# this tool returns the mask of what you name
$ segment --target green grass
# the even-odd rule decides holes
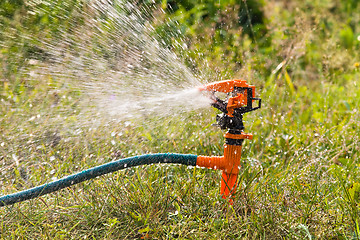
[[[347,239],[357,235],[359,209],[357,200],[349,194],[352,184],[359,183],[359,119],[359,102],[360,88],[351,82],[344,86],[328,83],[322,84],[314,89],[299,87],[292,93],[284,88],[272,83],[269,88],[263,88],[260,95],[264,102],[264,107],[257,112],[247,114],[245,118],[248,132],[254,133],[254,140],[244,142],[240,188],[232,206],[219,197],[220,172],[181,166],[157,165],[130,169],[98,178],[40,198],[2,208],[0,231],[2,238],[60,238],[130,239],[143,237],[163,239],[168,238],[198,238],[223,239],[246,238],[298,238]],[[58,125],[45,117],[62,111],[73,103],[65,99],[59,103],[58,109],[51,110],[52,94],[46,94],[39,105],[36,94],[25,94],[26,98],[17,101],[7,100],[1,117],[2,166],[1,171],[2,195],[29,188],[69,174],[119,158],[152,152],[171,152],[216,155],[222,155],[223,133],[211,125],[215,118],[214,112],[206,110],[200,115],[194,112],[180,118],[136,120],[129,126],[106,126],[91,130],[86,127],[77,135],[72,135],[71,123]],[[36,86],[37,91],[48,92],[49,85],[45,80]],[[77,94],[66,88],[62,94]],[[29,121],[34,112],[41,115]],[[67,131],[62,125],[71,127]],[[13,158],[18,158],[18,166]]]
[[[259,88],[258,94],[263,100],[263,108],[245,115],[246,132],[254,133],[254,139],[244,141],[239,187],[233,206],[219,196],[220,171],[169,165],[157,165],[138,167],[106,175],[51,194],[0,209],[0,238],[5,239],[252,239],[360,239],[359,199],[360,169],[359,154],[360,118],[359,45],[359,7],[354,0],[354,6],[326,1],[295,1],[291,4],[279,1],[264,1],[265,22],[270,45],[250,41],[248,36],[236,36],[241,47],[254,49],[244,52],[242,65],[214,57],[213,53],[206,53],[210,66],[218,64],[224,68],[228,64],[232,70],[225,69],[221,72],[210,72],[209,76],[243,76]],[[162,118],[154,116],[132,120],[130,125],[124,122],[116,124],[100,124],[96,127],[87,124],[79,113],[83,110],[79,100],[83,95],[75,85],[62,85],[47,75],[34,80],[15,67],[23,62],[5,61],[1,61],[0,104],[0,194],[4,195],[33,187],[70,174],[120,158],[148,153],[171,152],[207,155],[222,155],[223,132],[214,126],[216,112],[210,108],[173,117]],[[13,58],[14,52],[27,50],[10,48],[10,34],[1,45],[0,56],[6,56],[6,60]],[[210,29],[196,32],[199,36],[189,48],[204,48],[202,38]],[[214,44],[218,50],[231,48]],[[199,26],[190,26],[190,30],[199,30]],[[201,66],[202,58],[197,58],[197,63]],[[180,20],[185,16],[176,13]],[[45,61],[38,65],[49,64]]]

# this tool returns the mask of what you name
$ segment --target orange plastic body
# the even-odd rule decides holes
[[[204,91],[221,92],[226,93],[233,92],[235,87],[249,87],[249,86],[246,82],[246,80],[235,79],[233,80],[226,80],[210,83],[203,86],[199,87],[199,90]]]
[[[253,91],[252,92],[253,97],[255,97],[255,86],[250,85],[246,83],[246,80],[236,79],[232,80],[225,80],[211,83],[198,87],[199,90],[202,91],[218,92],[229,93],[234,91],[235,89],[235,87],[251,87]],[[245,94],[245,100],[246,98],[246,91]]]
[[[227,109],[228,113],[227,114],[231,117],[233,117],[234,110],[237,108],[239,108],[246,105],[247,104],[247,100],[244,94],[236,94],[238,95],[234,97],[230,97],[228,100]]]
[[[236,192],[237,184],[237,178],[239,171],[240,167],[241,153],[242,145],[234,145],[224,144],[224,156],[197,156],[197,166],[201,167],[205,167],[211,169],[217,169],[222,170],[222,176],[221,180],[220,193],[223,198],[227,198],[232,195]],[[226,133],[225,136],[226,138],[239,139],[252,139],[252,134],[234,134]]]

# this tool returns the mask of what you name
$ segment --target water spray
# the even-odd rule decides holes
[[[244,132],[243,115],[248,112],[261,108],[261,99],[255,97],[255,86],[248,85],[245,80],[226,80],[207,84],[198,88],[201,91],[211,92],[210,97],[212,101],[211,105],[223,112],[216,117],[217,125],[222,129],[226,129],[224,149],[224,156],[200,156],[189,154],[163,153],[142,155],[118,160],[77,173],[43,185],[12,194],[0,197],[0,206],[10,205],[27,200],[39,197],[96,177],[130,167],[159,163],[166,163],[181,164],[191,166],[205,167],[211,169],[221,170],[222,174],[220,188],[220,193],[224,199],[228,198],[231,202],[237,188],[238,175],[240,170],[240,164],[242,145],[244,139],[252,139],[254,135]],[[217,92],[226,93],[225,99],[219,98],[216,94]],[[257,101],[257,107],[252,105]]]

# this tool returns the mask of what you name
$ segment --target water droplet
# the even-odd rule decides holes
[[[12,154],[12,157],[15,162],[16,166],[19,166],[19,159],[17,155],[16,154]]]

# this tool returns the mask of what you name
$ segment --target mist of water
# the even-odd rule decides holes
[[[69,84],[79,89],[82,95],[80,103],[83,113],[88,112],[83,118],[94,117],[101,121],[115,120],[119,121],[141,115],[154,114],[158,116],[165,116],[201,108],[209,105],[209,99],[196,90],[196,86],[201,86],[205,79],[199,74],[195,75],[174,52],[172,48],[187,48],[186,44],[181,41],[175,41],[173,46],[168,46],[155,31],[154,27],[147,20],[153,9],[141,9],[125,1],[93,1],[88,4],[86,8],[75,6],[78,13],[84,18],[84,23],[77,27],[74,21],[71,32],[61,31],[56,39],[41,40],[40,48],[49,55],[49,63],[31,70],[30,75],[35,78],[50,75],[55,81]],[[35,4],[34,9],[41,10]]]

